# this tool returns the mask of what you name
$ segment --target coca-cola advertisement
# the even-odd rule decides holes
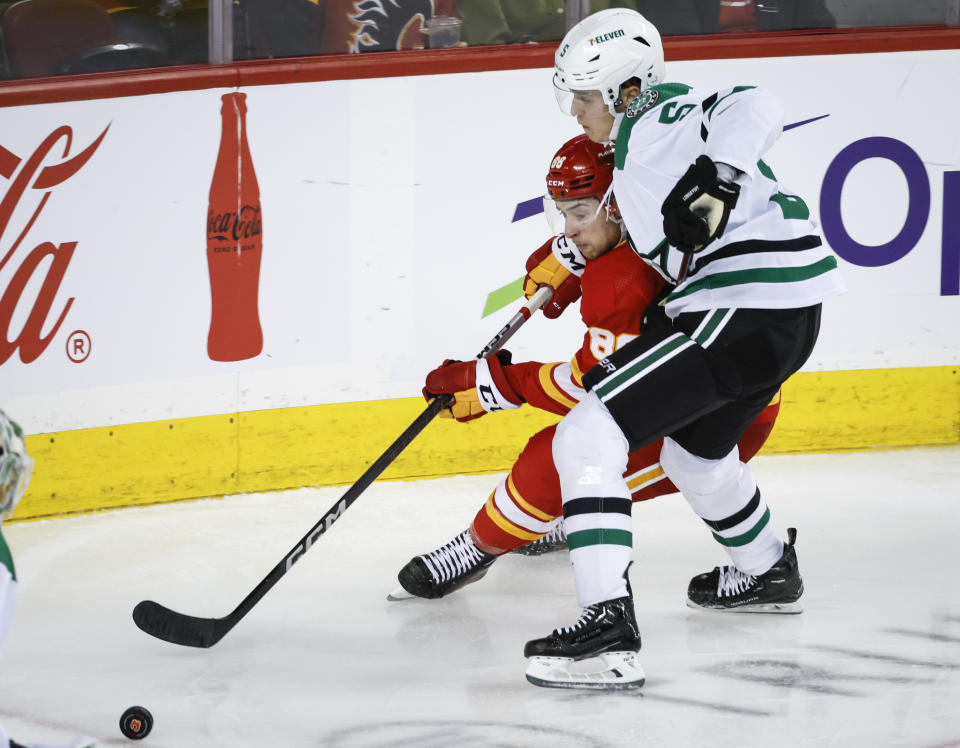
[[[220,146],[210,188],[206,240],[211,292],[211,318],[207,342],[208,355],[214,361],[239,361],[257,356],[263,348],[263,337],[259,317],[258,300],[262,242],[262,220],[259,190],[246,133],[246,93],[231,92],[222,96]]]
[[[512,311],[512,298],[490,317],[481,318],[488,295],[522,277],[524,260],[550,231],[537,211],[517,211],[518,204],[538,205],[549,158],[579,127],[557,113],[546,70],[531,69],[483,73],[403,76],[202,88],[146,95],[10,106],[0,111],[0,400],[34,434],[213,416],[253,412],[417,397],[424,373],[445,357],[468,357]],[[787,107],[784,122],[810,124],[785,130],[769,161],[816,213],[827,174],[827,215],[837,216],[862,256],[895,255],[901,259],[879,267],[851,266],[845,273],[852,292],[830,307],[844,323],[826,327],[810,365],[821,370],[955,365],[958,347],[955,319],[957,248],[954,215],[960,165],[951,123],[960,113],[952,99],[943,118],[912,118],[927,92],[913,77],[901,95],[908,104],[883,112],[880,132],[873,109],[851,111],[836,89],[814,91],[800,71],[768,61],[741,65],[744,78],[779,94]],[[515,357],[546,361],[565,355],[579,319],[567,314],[548,325],[537,323],[510,342]],[[883,100],[879,75],[865,76],[856,56],[844,56],[831,71],[871,105]],[[676,64],[677,76],[706,88],[730,83],[725,71]],[[908,54],[928,81],[937,79],[946,64],[939,56]],[[902,68],[886,57],[872,63],[892,80]],[[508,109],[524,124],[521,132],[499,121]],[[495,108],[457,105],[465,101],[497,102]],[[830,165],[841,155],[848,167],[840,174]]]

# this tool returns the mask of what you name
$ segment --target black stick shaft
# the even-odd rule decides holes
[[[133,618],[137,626],[150,635],[175,644],[206,648],[214,645],[244,617],[380,475],[452,399],[451,395],[441,395],[430,402],[424,410],[287,554],[241,602],[231,613],[222,618],[200,618],[179,613],[150,600],[140,602],[133,611]],[[476,357],[481,358],[497,351],[533,313],[550,299],[554,289],[543,285],[510,320]]]
[[[243,617],[309,549],[380,475],[433,419],[448,402],[450,396],[441,396],[431,401],[424,410],[344,494],[328,511],[303,537],[281,562],[276,565],[271,571],[237,607],[230,615]]]

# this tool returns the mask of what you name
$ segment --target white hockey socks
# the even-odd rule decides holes
[[[709,526],[715,540],[722,545],[733,563],[740,571],[756,576],[765,573],[779,560],[783,552],[783,544],[772,529],[769,510],[758,489],[752,473],[747,465],[740,462],[737,448],[720,460],[704,459],[690,453],[667,436],[661,452],[661,466],[697,514]]]
[[[559,473],[564,511],[564,526],[567,536],[579,604],[583,607],[629,595],[625,572],[632,558],[632,539],[631,494],[622,476],[626,468],[628,443],[618,426],[598,398],[592,392],[558,424],[553,443],[553,457]]]

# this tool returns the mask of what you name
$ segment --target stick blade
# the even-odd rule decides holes
[[[146,633],[156,638],[179,645],[201,648],[208,648],[214,645],[229,631],[232,626],[228,619],[200,618],[179,613],[151,600],[145,600],[136,605],[132,614],[135,624]]]

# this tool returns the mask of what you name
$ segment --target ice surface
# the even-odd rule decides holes
[[[754,468],[779,533],[798,527],[798,554],[807,589],[802,616],[708,613],[683,605],[688,578],[726,560],[722,550],[678,494],[635,505],[633,585],[643,640],[641,660],[648,682],[637,692],[608,694],[536,688],[524,681],[523,643],[578,617],[567,554],[500,558],[483,580],[441,600],[385,601],[400,567],[414,554],[434,549],[465,528],[501,476],[475,476],[373,485],[237,627],[210,650],[182,648],[147,637],[130,620],[133,606],[146,597],[192,615],[221,616],[229,612],[342,494],[342,487],[234,497],[17,524],[5,528],[21,582],[18,608],[0,667],[0,720],[17,740],[64,740],[81,731],[98,737],[103,745],[130,745],[117,728],[123,709],[136,703],[153,711],[155,726],[142,745],[168,748],[332,746],[338,748],[528,746],[906,746],[924,748],[960,746],[960,569],[954,544],[960,542],[960,446],[899,451],[758,458]]]

